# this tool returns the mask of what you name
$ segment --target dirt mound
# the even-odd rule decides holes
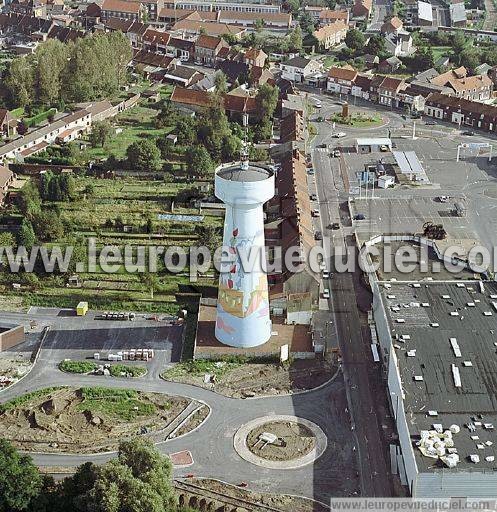
[[[247,437],[246,444],[250,451],[259,457],[269,460],[276,461],[286,461],[296,459],[304,456],[311,452],[316,446],[316,438],[309,428],[300,423],[294,422],[279,422],[275,421],[262,424],[252,430]],[[274,443],[265,443],[261,437],[264,433],[274,434],[277,438]]]
[[[60,389],[35,392],[5,404],[0,412],[0,429],[3,437],[11,441],[20,449],[37,451],[89,453],[116,449],[119,442],[137,435],[146,435],[156,441],[163,441],[165,436],[160,433],[190,404],[190,399],[155,393],[146,393],[130,390],[119,390],[103,388],[84,388],[78,389],[62,388]]]

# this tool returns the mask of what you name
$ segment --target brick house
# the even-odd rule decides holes
[[[327,50],[339,44],[344,41],[348,30],[348,25],[342,21],[336,21],[336,22],[325,25],[313,32],[314,37],[316,38],[319,44],[320,49]]]
[[[17,121],[10,113],[7,109],[0,109],[0,134],[7,137],[11,137],[17,133]]]
[[[143,18],[144,7],[141,2],[122,0],[104,0],[101,6],[101,16],[103,20],[110,18],[114,18],[129,19],[139,21]]]
[[[208,65],[214,67],[218,60],[218,55],[222,48],[229,47],[228,43],[223,38],[219,37],[202,34],[197,40],[195,44],[195,62]]]
[[[382,81],[378,84],[378,103],[387,106],[399,107],[400,101],[399,92],[406,88],[406,82],[402,79],[391,77],[384,77]]]
[[[358,74],[356,70],[351,68],[343,67],[331,67],[328,73],[327,90],[331,92],[337,93],[350,94],[353,86]]]

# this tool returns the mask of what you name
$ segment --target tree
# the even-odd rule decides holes
[[[312,35],[315,29],[315,23],[312,18],[309,12],[305,11],[301,14],[299,21],[300,25],[300,26],[305,33],[309,35]]]
[[[193,143],[195,139],[196,135],[195,126],[195,120],[190,117],[184,116],[178,120],[176,127],[176,131],[180,144],[189,145]]]
[[[158,280],[156,274],[151,273],[147,272],[144,272],[140,274],[140,279],[143,285],[150,291],[150,296],[152,300],[154,297],[154,291],[157,289],[158,285]]]
[[[156,139],[156,144],[160,152],[163,159],[166,160],[172,156],[175,151],[175,147],[174,143],[165,136],[162,136]]]
[[[285,3],[288,10],[294,14],[298,12],[300,8],[300,1],[298,0],[285,0]]]
[[[64,234],[64,226],[58,214],[53,210],[46,209],[35,215],[33,222],[33,226],[36,234],[39,240],[47,242],[60,239]]]
[[[195,228],[195,233],[198,239],[197,242],[198,246],[203,246],[207,247],[212,256],[218,248],[222,246],[222,237],[219,229],[213,226],[204,224],[205,225],[197,225]]]
[[[127,149],[126,154],[129,167],[138,170],[143,170],[158,171],[162,168],[161,155],[157,146],[153,140],[147,139],[142,139],[131,144]]]
[[[467,40],[465,36],[462,32],[456,31],[452,36],[451,40],[451,44],[454,54],[457,60],[459,56],[467,45]]]
[[[25,218],[22,222],[19,230],[17,234],[17,245],[25,248],[29,250],[36,244],[36,236],[32,224],[29,220]]]
[[[355,51],[363,49],[365,44],[365,38],[364,34],[360,31],[356,29],[350,29],[347,33],[345,39],[345,43],[347,47]]]
[[[0,232],[0,247],[11,247],[13,246],[15,241],[14,236],[13,234],[7,231],[3,231],[5,232]]]
[[[472,47],[466,48],[459,54],[459,63],[463,66],[469,69],[474,71],[475,68],[479,66],[481,62],[479,53],[473,48]]]
[[[370,38],[368,43],[366,47],[366,53],[373,55],[380,55],[385,53],[385,41],[383,37],[377,34],[373,34]]]
[[[36,213],[40,211],[41,207],[41,200],[40,195],[38,189],[31,180],[22,187],[17,200],[19,208],[21,212],[25,217],[30,218]]]
[[[230,134],[223,138],[222,151],[222,159],[224,162],[229,161],[237,160],[240,154],[241,146],[241,140],[235,134]]]
[[[97,121],[92,124],[90,136],[89,135],[90,144],[94,147],[99,146],[103,148],[110,137],[112,133],[112,127],[109,121]]]
[[[267,83],[260,86],[257,93],[256,97],[256,101],[258,112],[261,117],[265,117],[272,118],[276,109],[278,101],[278,88]]]
[[[158,114],[155,119],[155,124],[156,128],[162,128],[173,125],[176,122],[177,112],[169,98],[166,98],[162,103],[161,108]]]
[[[290,33],[288,36],[288,43],[289,49],[296,51],[298,51],[302,50],[303,44],[303,39],[302,30],[300,26],[301,25],[297,25]]]
[[[0,512],[14,512],[26,510],[33,499],[37,497],[42,487],[42,479],[36,467],[32,462],[30,457],[19,454],[13,446],[6,439],[0,439]]]
[[[215,75],[214,83],[215,85],[215,89],[218,94],[225,94],[227,91],[227,78],[223,71],[217,71]]]
[[[27,57],[17,57],[10,64],[5,82],[5,84],[16,106],[23,107],[30,105],[35,99],[35,78],[33,68],[31,64],[31,60]]]
[[[187,152],[186,157],[187,171],[192,177],[197,176],[205,177],[212,171],[214,166],[211,158],[208,152],[205,147],[201,146],[195,146]]]
[[[64,70],[67,65],[67,61],[69,54],[69,46],[56,39],[48,39],[45,43],[38,46],[35,53],[36,65],[36,85],[38,98],[40,102],[48,105],[52,105],[56,104],[61,95]]]
[[[336,0],[325,0],[325,4],[329,9],[334,10],[336,8],[337,2]]]

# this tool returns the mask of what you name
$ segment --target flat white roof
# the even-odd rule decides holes
[[[389,138],[359,138],[357,139],[356,140],[356,145],[359,146],[379,146],[384,145],[391,146],[391,139]]]
[[[433,18],[432,5],[429,3],[421,1],[418,1],[418,18],[426,21],[433,22]]]

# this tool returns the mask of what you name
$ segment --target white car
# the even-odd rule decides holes
[[[331,135],[333,136],[331,137],[336,138],[341,138],[346,137],[346,133],[344,132],[337,132]]]
[[[323,279],[329,279],[330,275],[331,274],[327,271],[323,271],[322,275]]]
[[[317,209],[313,209],[311,213],[313,217],[320,217],[320,211]]]
[[[439,196],[439,200],[441,203],[445,203],[449,201],[449,196],[443,195],[441,196]]]
[[[318,109],[320,109],[322,107],[322,103],[318,100],[317,99],[314,103],[314,107]]]
[[[330,293],[329,289],[324,289],[322,295],[323,299],[329,299],[330,297]]]
[[[381,152],[385,152],[389,151],[389,147],[386,145],[382,145],[381,147],[380,145],[380,150]]]

